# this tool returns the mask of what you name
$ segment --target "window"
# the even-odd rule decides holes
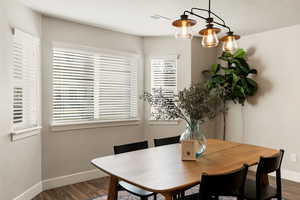
[[[18,132],[22,130],[31,129],[39,126],[39,122],[40,90],[39,86],[40,82],[40,52],[39,39],[32,36],[17,29],[14,29],[13,42],[13,68],[12,72],[13,92],[13,131],[14,133]]]
[[[165,97],[169,97],[174,99],[174,96],[177,92],[177,56],[168,56],[166,57],[156,58],[152,58],[151,61],[151,91],[153,94],[160,91],[160,89]],[[155,107],[151,107],[151,112],[154,116],[151,116],[155,118],[155,112],[156,114],[157,110]]]
[[[81,122],[98,121],[100,122],[130,120],[135,120],[137,117],[137,59],[133,56],[125,56],[114,54],[109,54],[79,50],[64,48],[53,48],[53,114],[52,119],[54,125],[59,124],[69,124]]]

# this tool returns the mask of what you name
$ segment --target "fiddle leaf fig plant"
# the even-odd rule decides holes
[[[235,53],[227,52],[223,52],[219,58],[222,64],[213,64],[209,73],[208,78],[207,85],[208,89],[217,91],[217,93],[223,102],[224,109],[223,116],[223,139],[226,140],[226,120],[227,102],[230,101],[244,105],[246,99],[250,96],[254,96],[258,89],[258,85],[256,81],[251,78],[251,75],[257,74],[257,70],[251,68],[247,62],[247,52],[243,49],[238,49]]]
[[[247,62],[246,57],[246,51],[242,49],[238,49],[235,53],[223,52],[219,58],[222,64],[214,64],[211,66],[210,77],[207,83],[208,89],[216,89],[219,93],[224,102],[231,101],[244,105],[245,101],[246,101],[247,97],[255,95],[258,89],[258,83],[249,76],[252,74],[257,74],[257,70],[251,68]],[[225,62],[226,66],[223,66]]]

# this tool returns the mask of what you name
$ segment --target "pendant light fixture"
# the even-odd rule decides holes
[[[188,39],[192,39],[193,36],[191,31],[191,27],[195,25],[197,22],[195,20],[191,19],[188,18],[188,15],[181,15],[180,19],[173,22],[172,25],[176,27],[177,29],[177,31],[175,35],[176,38]]]
[[[203,47],[209,48],[218,46],[219,42],[217,35],[221,30],[221,29],[213,27],[213,24],[209,24],[208,23],[207,28],[201,30],[199,33],[202,37],[202,43],[201,43]]]
[[[233,52],[238,48],[237,40],[241,38],[240,37],[239,35],[234,35],[233,32],[228,32],[226,36],[225,36],[220,39],[223,43],[222,49],[224,50],[222,51]]]
[[[224,20],[213,12],[211,10],[211,0],[209,0],[209,8],[207,9],[197,8],[193,8],[189,10],[184,11],[183,15],[181,15],[180,19],[176,20],[171,24],[177,28],[175,36],[177,38],[188,39],[192,39],[193,35],[192,34],[192,27],[197,24],[196,20],[189,18],[189,15],[205,20],[207,24],[205,29],[200,30],[199,34],[202,36],[202,41],[201,43],[203,47],[209,48],[218,46],[219,42],[217,35],[222,30],[218,27],[224,28],[228,30],[227,35],[221,38],[220,40],[223,44],[222,49],[225,51],[229,51],[233,52],[238,48],[237,41],[240,37],[239,35],[235,35],[231,30],[229,26],[227,26]],[[200,12],[207,12],[207,17],[202,16],[195,11]]]

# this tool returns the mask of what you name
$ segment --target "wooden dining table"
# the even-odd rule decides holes
[[[261,156],[271,156],[279,152],[278,150],[252,145],[232,142],[214,139],[208,139],[206,152],[196,161],[181,161],[181,144],[176,144],[168,145],[115,155],[108,156],[97,158],[91,161],[93,165],[106,173],[110,176],[110,182],[108,194],[108,200],[117,200],[117,191],[118,181],[122,180],[149,191],[162,194],[166,200],[171,200],[173,195],[184,189],[194,185],[200,183],[202,173],[217,174],[229,172],[241,168],[244,163],[251,166],[257,164]]]

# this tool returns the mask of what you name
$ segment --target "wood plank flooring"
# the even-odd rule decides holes
[[[109,177],[105,177],[103,178],[97,179],[80,183],[75,184],[62,187],[50,190],[45,191],[40,194],[32,200],[88,200],[95,197],[100,196],[107,195]],[[283,195],[286,200],[300,200],[300,183],[290,182],[292,181],[283,180]],[[275,183],[275,179],[272,177],[270,177],[270,183],[273,184]],[[253,172],[249,172],[249,177],[254,178],[255,176]]]

